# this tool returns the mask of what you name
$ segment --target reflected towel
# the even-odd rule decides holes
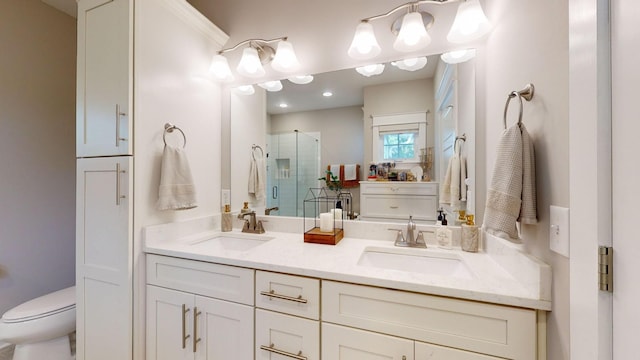
[[[261,200],[265,198],[266,184],[266,171],[264,159],[263,157],[256,157],[254,153],[251,158],[250,167],[249,179],[248,186],[248,193],[254,196],[256,200]]]
[[[329,170],[331,173],[331,177],[327,177],[327,180],[332,180],[334,176],[335,177],[336,177],[338,181],[342,180],[340,177],[340,169],[341,165],[339,164],[333,164],[329,166]]]
[[[466,158],[455,153],[449,160],[444,179],[440,189],[440,204],[444,204],[451,205],[455,209],[459,209],[463,206],[460,204],[466,200]]]
[[[165,146],[162,157],[161,174],[159,190],[159,198],[157,204],[158,210],[181,210],[194,208],[197,206],[195,189],[187,157],[183,148],[169,146]]]
[[[350,181],[357,180],[358,175],[357,172],[357,164],[346,164],[348,165],[344,165],[344,180],[346,181]]]
[[[516,222],[521,221],[526,224],[532,224],[537,222],[536,213],[535,162],[532,142],[523,124],[516,124],[504,131],[498,144],[496,161],[493,172],[492,179],[487,192],[487,199],[483,225],[487,231],[493,235],[508,239],[517,241],[519,237]]]

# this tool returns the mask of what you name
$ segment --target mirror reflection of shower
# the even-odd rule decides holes
[[[320,132],[306,133],[296,130],[292,133],[272,134],[267,136],[267,175],[266,208],[273,208],[278,207],[277,211],[272,212],[273,215],[303,217],[303,201],[309,189],[319,187],[320,167]]]

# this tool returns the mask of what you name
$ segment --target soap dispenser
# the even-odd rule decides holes
[[[229,204],[225,204],[224,212],[222,213],[221,218],[221,231],[226,232],[232,231],[233,223],[232,215],[230,211],[230,206]]]
[[[244,205],[243,208],[242,208],[240,213],[243,214],[250,213],[251,211],[251,210],[248,206],[248,202],[244,202],[243,205]]]
[[[452,230],[447,227],[448,222],[446,218],[446,214],[442,214],[442,226],[436,228],[435,232],[435,236],[439,247],[445,249],[452,249]]]
[[[436,226],[438,226],[442,225],[443,215],[443,209],[441,208],[437,210],[438,214],[438,218],[437,216]]]
[[[462,233],[461,246],[462,250],[470,252],[478,252],[478,232],[478,228],[474,222],[474,215],[468,214],[470,215],[466,215],[467,222],[461,225],[462,229]]]

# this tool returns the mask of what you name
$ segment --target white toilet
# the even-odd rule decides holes
[[[75,286],[45,295],[26,302],[6,312],[0,320],[0,341],[15,344],[13,360],[68,360],[72,359],[69,336],[75,329],[76,322],[75,293]]]

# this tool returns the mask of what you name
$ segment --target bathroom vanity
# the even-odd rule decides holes
[[[415,221],[428,221],[434,224],[437,218],[438,194],[438,183],[432,182],[363,181],[360,182],[361,219],[369,221],[404,221],[412,216]]]
[[[336,246],[303,243],[302,234],[268,232],[263,235],[244,234],[236,231],[225,233],[207,231],[184,236],[167,224],[147,228],[145,244],[147,255],[147,358],[213,358],[268,359],[274,354],[296,359],[376,359],[382,357],[400,360],[425,359],[469,360],[492,359],[546,359],[546,313],[551,307],[549,289],[551,272],[548,266],[509,247],[496,250],[501,256],[493,257],[488,253],[466,253],[459,250],[423,249],[401,249],[393,246],[392,240],[374,240],[346,237]],[[510,264],[518,264],[519,270],[509,271]]]

